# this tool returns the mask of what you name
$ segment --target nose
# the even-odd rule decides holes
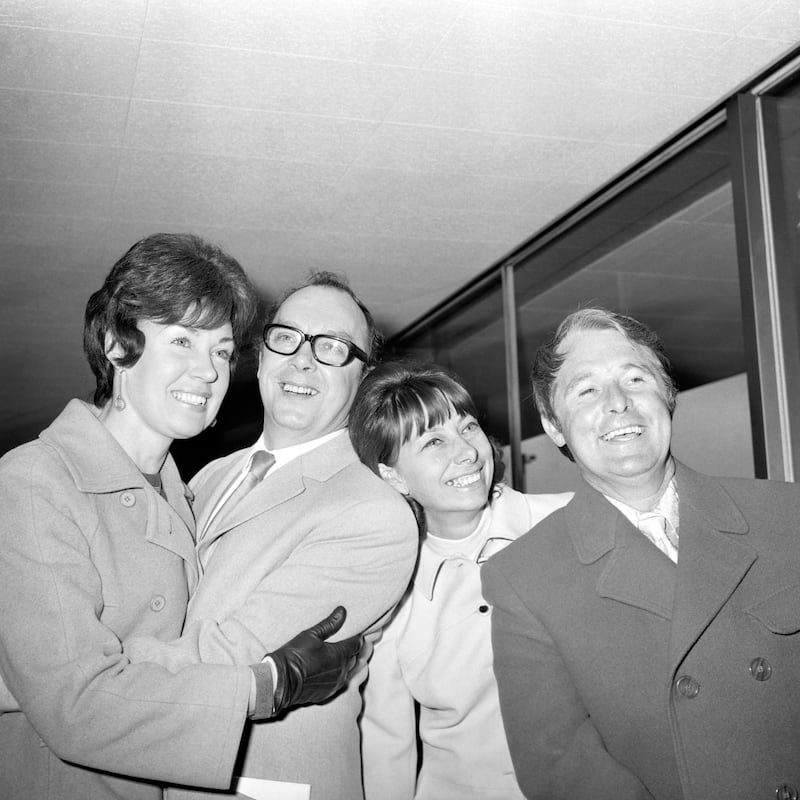
[[[629,409],[631,404],[629,395],[621,385],[617,382],[613,382],[606,388],[606,409],[614,413],[622,413]]]
[[[477,460],[478,452],[474,445],[464,438],[459,436],[456,446],[455,456],[454,459],[456,463],[462,464],[468,464]]]
[[[300,369],[305,370],[312,369],[316,362],[313,356],[311,342],[307,340],[301,344],[299,349],[293,354],[287,357]]]
[[[205,353],[199,352],[192,369],[192,375],[206,383],[212,383],[218,379],[219,373],[215,365],[212,357],[210,353]]]

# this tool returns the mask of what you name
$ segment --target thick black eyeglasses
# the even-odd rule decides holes
[[[348,340],[338,337],[324,334],[310,335],[292,327],[278,324],[269,324],[264,327],[263,336],[264,345],[271,351],[283,355],[291,355],[297,352],[306,341],[310,342],[312,355],[316,361],[325,365],[340,367],[348,365],[355,357],[367,364],[370,358],[365,352]]]

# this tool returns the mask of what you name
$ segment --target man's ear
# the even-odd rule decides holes
[[[560,448],[566,444],[566,441],[563,435],[557,426],[552,422],[544,417],[540,419],[545,432],[552,441]]]
[[[403,495],[409,495],[409,490],[406,484],[399,475],[395,469],[380,462],[378,466],[380,476],[382,479]]]

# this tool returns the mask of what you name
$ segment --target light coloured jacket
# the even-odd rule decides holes
[[[169,640],[178,635],[184,620],[188,595],[197,579],[190,507],[175,465],[169,457],[161,473],[169,504],[156,493],[85,402],[73,400],[39,439],[9,452],[0,461],[0,673],[22,709],[0,715],[0,796],[5,800],[158,800],[162,795],[161,781],[223,787],[229,785],[249,699],[251,669],[227,667],[194,668],[175,675],[156,665],[131,665],[122,652],[121,639],[142,634]],[[113,773],[137,776],[145,780],[132,780]]]
[[[490,610],[481,594],[480,573],[484,559],[507,545],[573,497],[571,493],[547,495],[526,495],[504,486],[484,513],[477,531],[469,539],[474,555],[442,557],[432,548],[427,538],[423,541],[413,586],[375,647],[365,691],[365,706],[362,729],[365,795],[368,800],[512,800],[521,797],[507,747],[493,672],[490,633]],[[421,742],[421,764],[418,764],[417,733]],[[415,716],[415,702],[419,704],[418,725]]]
[[[708,800],[716,797],[752,800],[791,796],[800,786],[800,490],[797,484],[704,476],[676,462],[680,542],[676,566],[597,491],[583,484],[571,502],[487,563],[482,574],[485,595],[493,605],[493,640],[501,706],[517,776],[526,797],[547,800]]]
[[[321,620],[340,604],[347,609],[346,623],[335,639],[366,631],[376,632],[407,588],[418,550],[418,534],[413,516],[405,499],[359,462],[345,430],[339,435],[270,473],[233,510],[224,509],[211,523],[198,547],[214,545],[190,607],[183,637],[168,648],[150,640],[126,643],[132,659],[157,659],[173,668],[201,660],[214,663],[249,663],[285,643],[300,630]],[[364,664],[344,692],[322,705],[298,707],[275,720],[248,725],[238,775],[310,785],[313,800],[358,800],[362,795],[358,720],[363,705],[359,687],[367,676]],[[244,463],[247,450],[208,464],[192,481],[200,521]],[[171,798],[207,797],[194,792],[170,790]]]

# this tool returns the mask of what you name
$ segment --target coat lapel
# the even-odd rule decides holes
[[[234,507],[228,509],[223,507],[198,542],[198,555],[202,555],[211,544],[229,531],[268,511],[305,491],[307,480],[325,481],[357,459],[347,434],[342,434],[307,452],[272,472]],[[231,480],[243,465],[245,451],[240,451],[222,462],[219,470],[210,467],[207,474],[200,476],[195,489],[201,511],[199,516],[198,531],[202,531],[209,514]],[[215,481],[222,486],[213,485]]]
[[[747,534],[748,526],[737,506],[716,480],[693,471],[677,462],[677,480],[679,498],[680,532],[679,556],[670,646],[669,650],[671,666],[676,667],[739,585],[757,558],[757,552],[736,535]]]
[[[244,458],[244,451],[239,451],[207,466],[192,480],[191,485],[195,493],[196,538],[198,545],[203,538],[205,529],[212,511],[232,479],[241,468]]]
[[[607,560],[595,586],[599,596],[634,606],[668,619],[671,615],[675,582],[675,565],[642,534],[610,503],[598,492],[584,483],[566,509],[567,524],[580,561],[588,565],[607,555]]]

